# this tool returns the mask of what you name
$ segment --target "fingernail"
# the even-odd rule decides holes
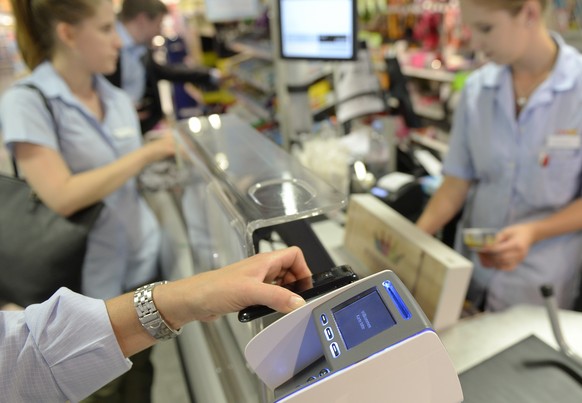
[[[291,297],[290,297],[288,306],[292,309],[296,309],[306,304],[305,300],[298,296],[293,296]]]

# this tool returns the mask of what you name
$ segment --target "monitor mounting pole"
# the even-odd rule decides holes
[[[298,135],[302,133],[311,133],[313,120],[308,94],[308,88],[313,83],[309,81],[309,62],[297,60],[283,60],[280,55],[279,18],[278,1],[271,0],[270,28],[273,51],[273,62],[276,81],[277,115],[282,138],[282,147],[289,151],[292,144],[298,139]]]

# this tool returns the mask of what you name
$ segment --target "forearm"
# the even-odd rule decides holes
[[[290,290],[273,284],[277,280],[289,282],[312,275],[301,252],[296,246],[295,247],[268,253],[262,253],[220,269],[212,270],[187,278],[154,287],[152,297],[155,305],[162,318],[173,329],[177,329],[192,321],[209,321],[227,313],[235,312],[252,305],[266,305],[280,312],[289,312],[305,304],[304,300]],[[130,356],[152,345],[156,342],[141,325],[138,319],[131,294],[127,294],[106,302],[110,320],[119,345],[125,356]]]
[[[60,206],[54,209],[66,216],[103,199],[121,187],[129,180],[137,175],[143,170],[146,165],[155,160],[153,151],[144,147],[130,153],[107,165],[88,171],[72,175],[63,187],[60,199]]]
[[[568,206],[543,220],[535,221],[530,223],[533,233],[534,242],[538,242],[550,238],[565,234],[571,232],[582,230],[582,199],[577,199]]]
[[[464,204],[470,186],[470,182],[462,179],[450,177],[445,177],[442,185],[431,198],[427,206],[416,223],[416,225],[424,231],[430,234],[434,234],[438,231],[456,215],[460,211]]]
[[[153,345],[156,341],[143,327],[139,321],[133,302],[133,294],[129,293],[106,301],[106,305],[112,327],[119,345],[125,357],[129,357]]]
[[[20,167],[31,186],[38,195],[51,209],[64,216],[68,216],[104,198],[122,186],[127,180],[136,175],[149,163],[160,157],[158,148],[152,147],[150,143],[104,166],[73,175],[60,154],[56,151],[37,145],[21,143],[16,145],[16,157]]]

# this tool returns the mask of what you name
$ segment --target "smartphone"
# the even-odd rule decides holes
[[[306,300],[308,300],[351,283],[359,279],[356,273],[354,273],[349,265],[337,266],[323,272],[315,274],[310,277],[297,280],[298,281],[280,285],[298,294]],[[276,311],[264,305],[253,305],[240,311],[237,319],[241,322],[248,322]]]

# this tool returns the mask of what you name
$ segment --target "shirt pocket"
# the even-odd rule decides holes
[[[124,155],[131,152],[136,150],[141,147],[141,134],[137,130],[132,133],[123,131],[128,129],[122,128],[114,133],[112,139],[113,142],[117,151],[120,155]]]
[[[580,150],[567,150],[553,149],[539,155],[538,159],[528,171],[526,183],[529,189],[524,189],[530,197],[530,199],[536,208],[560,208],[571,202],[575,198],[580,194],[580,172],[582,153]]]

